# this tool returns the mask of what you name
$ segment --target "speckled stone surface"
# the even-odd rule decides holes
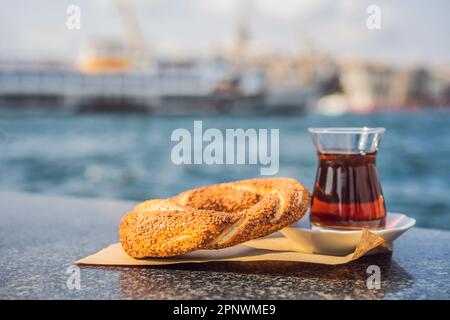
[[[231,263],[214,263],[195,265],[180,265],[161,267],[81,267],[80,290],[68,288],[66,284],[68,278],[67,269],[78,259],[95,252],[109,244],[117,241],[118,223],[123,212],[133,207],[134,203],[121,201],[75,198],[0,192],[0,299],[255,299],[450,299],[450,232],[416,228],[412,229],[396,241],[394,253],[370,256],[344,266],[324,266],[309,264],[285,262]],[[381,289],[367,290],[367,266],[374,264],[381,266]]]

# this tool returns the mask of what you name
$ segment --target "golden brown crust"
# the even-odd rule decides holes
[[[309,207],[310,195],[307,189],[294,179],[286,178],[273,178],[271,179],[253,179],[214,185],[186,191],[172,198],[157,200],[150,200],[140,203],[133,211],[126,214],[120,224],[120,240],[125,251],[134,258],[157,257],[166,257],[178,255],[200,249],[219,249],[238,244],[255,238],[262,237],[279,230],[301,218]]]

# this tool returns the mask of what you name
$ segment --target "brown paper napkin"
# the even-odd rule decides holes
[[[366,254],[375,250],[385,251],[390,250],[388,245],[383,238],[374,234],[367,230],[363,230],[361,238],[354,252],[344,256],[337,256],[325,255],[302,252],[298,245],[292,243],[289,239],[282,237],[275,237],[252,240],[243,244],[228,248],[217,250],[200,250],[179,256],[168,258],[134,259],[126,254],[119,243],[113,244],[94,254],[77,261],[76,264],[83,265],[93,265],[134,266],[139,266],[166,265],[184,263],[198,263],[228,261],[239,261],[243,262],[254,261],[289,261],[333,265],[344,264],[357,259]]]

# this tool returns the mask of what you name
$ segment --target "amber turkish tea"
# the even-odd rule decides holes
[[[385,227],[386,208],[381,186],[376,167],[376,159],[379,140],[385,129],[353,128],[330,128],[328,129],[310,129],[313,140],[318,150],[318,167],[311,206],[310,219],[312,225],[326,228],[349,229],[359,229],[363,228],[376,229]]]
[[[386,212],[384,200],[375,165],[376,153],[375,152],[364,155],[358,154],[319,154],[319,163],[311,209],[311,223],[318,225],[331,226],[337,228],[341,227],[348,228],[356,227],[379,228],[384,227]]]

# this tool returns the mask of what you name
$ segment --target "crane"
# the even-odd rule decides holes
[[[149,59],[150,59],[149,53],[146,45],[140,28],[134,12],[131,6],[130,1],[118,0],[113,0],[116,8],[119,14],[125,32],[126,44],[130,53],[130,59],[131,67],[138,69],[145,69],[149,67],[150,63]]]

